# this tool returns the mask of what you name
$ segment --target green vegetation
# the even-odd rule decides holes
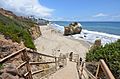
[[[3,67],[3,64],[0,64],[0,69],[4,68]]]
[[[9,17],[3,16],[1,13],[0,15],[0,33],[4,35],[6,35],[4,36],[13,40],[11,41],[14,41],[20,43],[22,41],[23,41],[26,47],[33,49],[35,49],[35,45],[34,44],[32,38],[30,34],[29,29],[34,26],[35,22],[31,21],[32,20],[22,19],[16,19],[14,18],[10,19]]]
[[[113,43],[107,44],[105,46],[101,46],[93,48],[94,49],[89,50],[89,54],[88,52],[86,56],[86,61],[90,62],[94,62],[92,61],[98,62],[100,59],[104,59],[110,69],[115,77],[117,78],[115,79],[120,79],[120,40],[117,41]]]

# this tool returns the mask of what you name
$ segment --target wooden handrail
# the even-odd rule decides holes
[[[43,64],[47,64],[56,63],[54,62],[29,62],[30,65],[34,65]]]
[[[7,56],[2,59],[0,59],[0,63],[3,63],[9,59],[21,53],[21,52],[26,50],[26,48],[22,48],[24,49],[21,49],[17,51],[16,52],[11,54]],[[27,49],[27,51],[31,53],[35,53],[43,56],[54,58],[59,58],[54,56],[53,56],[40,53],[36,52],[37,51],[32,51]]]
[[[85,68],[83,68],[86,72],[89,77],[93,79],[97,79],[94,75]]]
[[[51,69],[52,68],[48,68],[40,70],[39,70],[32,72],[32,75],[34,75],[41,72]],[[28,72],[23,75],[25,76],[29,75],[28,74]]]
[[[103,59],[101,59],[100,62],[101,67],[108,79],[115,79],[113,75],[107,65]]]
[[[8,60],[20,54],[21,54],[22,58],[22,60],[25,62],[21,63],[18,67],[15,68],[18,69],[19,69],[23,67],[24,66],[26,66],[27,71],[28,72],[24,74],[25,78],[26,79],[33,79],[32,76],[32,75],[45,71],[49,69],[50,69],[52,68],[48,68],[36,71],[32,72],[31,73],[32,69],[31,71],[31,66],[29,65],[33,65],[44,64],[50,64],[54,63],[55,65],[55,72],[57,69],[58,65],[57,65],[59,61],[58,59],[59,57],[48,55],[40,53],[36,51],[25,48],[24,48],[20,50],[7,56],[2,59],[0,59],[0,64],[2,64]],[[33,53],[34,55],[34,53],[39,55],[47,57],[54,58],[54,61],[48,62],[30,62],[29,56],[28,53]]]
[[[53,56],[40,53],[39,52],[27,49],[28,52],[30,53],[34,53],[39,54],[39,55],[48,57],[53,58],[59,58],[54,56]]]
[[[100,68],[99,70],[100,66],[103,71],[105,75],[108,79],[115,79],[115,78],[111,72],[107,65],[103,59],[100,59],[99,63],[98,61],[98,67],[96,72],[96,76],[95,76],[90,72],[87,70],[88,69],[83,66],[79,65],[77,65],[77,69],[79,69],[79,66],[83,69],[84,69],[88,76],[93,79],[97,79],[99,72]],[[83,74],[81,75],[80,74],[80,79],[82,78],[82,75],[85,75]],[[78,71],[81,73],[82,73],[84,72],[80,70]],[[87,61],[86,63],[88,63]],[[83,62],[82,61],[82,63],[83,63]]]
[[[52,68],[44,68],[46,69],[39,70],[32,72],[32,75],[34,75],[40,72],[42,72],[50,69]]]
[[[27,48],[24,48],[20,50],[7,56],[0,60],[0,63],[3,63],[9,59],[19,54]]]

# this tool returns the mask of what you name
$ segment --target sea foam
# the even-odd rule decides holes
[[[114,42],[119,39],[120,39],[120,36],[106,33],[94,31],[90,31],[85,29],[83,29],[81,33],[82,34],[76,34],[71,36],[75,39],[82,40],[88,41],[86,42],[94,43],[96,39],[101,39],[101,41],[102,45],[106,45],[104,44]],[[64,26],[61,26],[57,24],[51,24],[51,26],[55,28],[57,30],[62,31],[60,32],[64,33]]]
[[[119,39],[120,39],[120,36],[116,35],[109,34],[100,32],[92,31],[85,30],[83,29],[81,34],[84,34],[85,38],[83,38],[92,43],[95,43],[93,42],[97,39],[101,39],[101,42],[104,46],[104,44],[113,42]]]
[[[57,24],[53,23],[54,24],[50,24],[51,26],[57,30],[61,31],[63,34],[64,30],[64,26],[61,26]]]

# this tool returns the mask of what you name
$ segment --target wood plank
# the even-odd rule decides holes
[[[30,53],[34,53],[39,54],[39,55],[48,57],[53,58],[59,58],[54,56],[53,56],[40,53],[39,52],[27,49],[28,52]]]
[[[43,64],[51,64],[56,62],[29,62],[30,65],[34,65]]]
[[[55,68],[57,72],[57,58],[55,58]]]
[[[76,67],[76,63],[74,62],[70,62],[68,59],[67,64],[67,65],[61,68],[55,73],[48,78],[50,79],[79,79],[78,73]]]
[[[18,66],[17,69],[19,69],[23,67],[23,65],[24,67],[27,62],[24,62]]]
[[[96,71],[96,76],[95,74],[96,77],[96,79],[99,73],[100,68],[100,64],[99,63]]]
[[[83,68],[89,77],[93,79],[97,79],[94,75],[85,68]]]
[[[46,69],[39,70],[32,72],[32,75],[34,75],[41,72],[51,69],[52,68],[44,68]]]
[[[4,63],[5,62],[9,59],[21,53],[23,51],[27,49],[25,48],[24,48],[20,50],[7,56],[0,60],[0,63]]]
[[[115,79],[113,75],[107,65],[103,59],[101,59],[100,62],[101,67],[105,74],[108,78],[109,79]]]

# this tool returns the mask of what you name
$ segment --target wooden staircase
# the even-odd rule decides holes
[[[92,63],[84,62],[84,61],[77,62],[77,70],[78,70],[79,79],[116,79],[114,77],[107,65],[103,59],[100,59],[100,61],[96,63],[97,64],[97,70],[96,70],[96,74],[94,75],[86,67],[87,64],[91,64]],[[104,77],[103,76],[101,76],[101,74],[104,75]],[[92,64],[93,64],[93,63]]]
[[[26,48],[24,48],[7,56],[2,59],[0,59],[0,64],[2,64],[19,55],[21,55],[22,58],[21,58],[23,61],[24,62],[17,67],[15,68],[19,71],[23,66],[25,66],[27,71],[24,75],[24,78],[27,79],[33,79],[33,75],[47,71],[51,71],[43,76],[45,76],[49,74],[55,73],[58,69],[59,63],[60,62],[65,62],[66,59],[63,57],[58,57],[44,54],[37,52],[37,51]],[[38,55],[50,58],[54,59],[52,60],[54,61],[44,62],[40,62],[34,61],[36,62],[31,62],[30,59],[29,54],[28,56],[29,53]],[[43,64],[53,64],[55,65],[51,68],[47,68],[40,70],[39,70],[32,72],[31,67],[33,65],[42,65]],[[63,65],[64,66],[66,63],[63,64]]]
[[[82,79],[102,79],[100,75],[104,73],[105,77],[106,75],[105,79],[115,79],[113,75],[103,59],[100,60],[97,64],[98,68],[97,66],[96,74],[94,75],[86,68],[86,64],[88,64],[88,62],[85,62],[81,60],[80,62],[79,58],[80,60],[80,56],[78,54],[74,54],[73,60],[72,61],[68,61],[68,65],[67,62],[67,57],[63,56],[65,57],[58,57],[45,54],[40,53],[34,50],[28,49],[29,48],[24,48],[7,56],[2,59],[0,59],[0,64],[2,64],[19,55],[21,55],[21,59],[23,60],[23,64],[22,62],[18,67],[15,68],[19,71],[23,66],[26,67],[27,72],[24,74],[24,78],[27,79],[33,79],[33,76],[40,73],[47,71],[51,71],[49,72],[43,76],[39,78],[45,79],[44,78],[46,77],[44,76],[50,77],[50,75],[54,73],[54,78],[52,79],[70,79],[74,78],[79,79],[77,78]],[[37,61],[31,62],[30,60],[29,53],[34,55],[34,54],[49,58],[51,58],[54,60],[52,61],[39,62]],[[54,64],[54,66],[49,68],[45,68],[41,70],[33,71],[31,70],[31,66],[34,65],[41,65],[44,64]],[[60,62],[64,63],[60,67]],[[61,69],[60,68],[63,68],[63,70],[59,71],[57,71]],[[71,75],[67,75],[69,74],[71,73]],[[78,72],[77,74],[75,73]],[[75,76],[77,77],[74,77]]]

